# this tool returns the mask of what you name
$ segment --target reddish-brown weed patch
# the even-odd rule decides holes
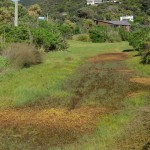
[[[138,78],[131,78],[130,81],[133,82],[141,84],[148,85],[150,86],[150,78],[140,78],[136,77]]]
[[[107,53],[109,54],[104,54],[98,55],[89,59],[89,62],[95,62],[110,61],[119,61],[123,60],[127,58],[127,55],[123,53]]]
[[[12,109],[0,111],[0,133],[1,133],[0,137],[1,141],[0,144],[2,145],[4,141],[2,140],[5,140],[5,142],[10,140],[14,143],[20,144],[19,143],[25,144],[28,140],[28,145],[27,149],[31,149],[32,145],[35,149],[40,149],[41,144],[43,149],[48,149],[48,147],[54,146],[58,146],[71,143],[78,139],[78,138],[84,134],[89,134],[95,129],[99,116],[109,111],[106,110],[108,109],[102,108],[98,108],[83,107],[85,108],[80,108],[72,110],[64,109],[45,109],[41,110],[29,109]],[[14,147],[18,148],[17,144]],[[5,144],[4,149],[6,146]]]

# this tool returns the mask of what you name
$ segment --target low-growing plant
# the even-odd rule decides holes
[[[7,58],[6,57],[0,56],[0,71],[4,69],[6,68],[4,67],[7,67],[9,63],[8,62]]]
[[[4,54],[8,59],[10,63],[11,64],[16,67],[22,68],[26,67],[30,67],[31,65],[35,65],[41,63],[42,61],[42,57],[40,52],[32,45],[30,45],[22,43],[15,43],[17,44],[12,44],[8,49],[4,51]]]

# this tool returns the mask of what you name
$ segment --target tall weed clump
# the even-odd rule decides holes
[[[122,28],[119,28],[119,34],[123,42],[124,41],[128,41],[129,35],[130,33],[124,30],[126,29]]]
[[[92,41],[91,40],[88,34],[80,34],[73,36],[73,39],[77,41],[88,42]]]
[[[112,43],[117,42],[121,42],[122,40],[120,35],[118,31],[116,30],[109,29],[107,33],[107,38],[108,36],[107,41],[108,42]]]
[[[121,42],[122,40],[118,30],[113,29],[113,28],[101,26],[96,26],[92,28],[89,32],[90,37],[92,41],[92,42],[97,43],[112,42],[110,43],[117,42]]]
[[[40,52],[32,45],[30,45],[23,43],[15,43],[17,44],[12,44],[8,49],[4,51],[4,54],[8,59],[10,63],[11,64],[16,67],[19,68],[30,67],[31,65],[35,65],[41,63],[42,61],[42,56]]]

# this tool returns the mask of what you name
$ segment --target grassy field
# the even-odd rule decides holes
[[[42,64],[25,69],[17,70],[8,67],[0,73],[0,150],[44,150],[129,150],[135,149],[140,150],[150,142],[149,134],[150,132],[150,117],[149,113],[150,107],[149,96],[150,86],[144,84],[131,82],[130,79],[136,77],[142,78],[149,77],[150,73],[150,66],[139,64],[139,57],[133,57],[137,52],[119,53],[132,48],[126,42],[113,44],[109,43],[99,44],[85,43],[83,42],[69,41],[70,47],[67,51],[51,52],[44,56],[44,61]]]
[[[8,69],[0,74],[0,108],[12,107],[17,106],[31,105],[38,101],[42,101],[42,103],[52,100],[53,106],[58,105],[59,102],[62,105],[66,104],[65,100],[68,95],[66,92],[61,89],[61,84],[69,74],[72,74],[77,67],[82,63],[83,63],[86,58],[91,57],[97,54],[101,53],[112,52],[116,52],[120,50],[128,49],[129,47],[127,43],[111,44],[99,44],[85,43],[73,41],[69,41],[70,47],[65,53],[64,51],[52,52],[45,56],[45,60],[43,64],[26,69],[16,70]],[[53,103],[55,98],[56,105]],[[64,100],[60,102],[61,98]]]

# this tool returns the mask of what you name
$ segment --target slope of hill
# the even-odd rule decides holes
[[[20,0],[20,3],[24,5],[25,6],[29,6],[33,4],[38,2],[38,0]]]
[[[88,18],[92,19],[95,18],[103,20],[118,20],[120,16],[129,15],[134,15],[136,21],[141,23],[144,24],[149,22],[150,9],[150,1],[148,0],[142,1],[144,0],[119,0],[122,2],[120,3],[105,3],[97,6],[87,6],[86,4],[86,0],[54,0],[56,1],[50,0],[31,0],[25,1],[27,0],[21,0],[21,3],[27,6],[32,5],[30,4],[38,3],[42,9],[42,14],[45,15],[48,13],[52,18],[60,20],[65,18],[69,19],[73,21],[78,19],[78,17],[81,18]]]

